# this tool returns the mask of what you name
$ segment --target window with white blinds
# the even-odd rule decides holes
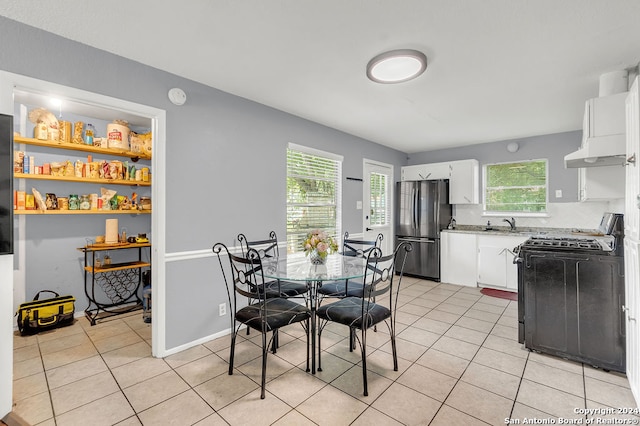
[[[375,226],[384,226],[388,224],[390,215],[389,207],[391,203],[387,200],[388,194],[388,175],[372,172],[370,175],[370,213],[369,224]]]
[[[289,253],[298,252],[303,250],[302,244],[308,232],[317,229],[325,231],[336,239],[340,236],[341,216],[341,179],[342,157],[337,155],[297,145],[290,144],[287,150],[287,249]]]

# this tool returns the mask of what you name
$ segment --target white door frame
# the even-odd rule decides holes
[[[151,190],[154,206],[151,216],[151,229],[153,241],[152,250],[152,274],[154,281],[152,289],[153,307],[152,338],[152,354],[156,357],[163,357],[166,352],[165,329],[166,298],[165,265],[166,241],[165,237],[166,221],[165,203],[166,173],[165,161],[166,143],[166,111],[156,108],[53,83],[3,71],[0,71],[0,110],[10,114],[14,113],[13,93],[15,88],[37,93],[54,93],[93,106],[116,110],[151,119],[153,136],[152,147],[153,153],[151,163],[153,173]],[[22,298],[24,298],[24,282],[14,284],[22,287]],[[16,251],[20,250],[20,242],[17,242]],[[12,342],[11,337],[6,340]],[[0,311],[0,315],[6,314]]]

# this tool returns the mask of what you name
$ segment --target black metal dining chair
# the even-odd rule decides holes
[[[282,297],[287,298],[302,297],[308,306],[307,299],[308,288],[306,283],[278,280],[273,280],[265,282],[264,289],[267,298]],[[243,233],[238,234],[237,239],[239,242],[243,254],[246,254],[252,248],[256,250],[261,259],[268,258],[279,258],[279,251],[278,240],[275,231],[270,231],[269,238],[262,240],[255,240],[249,241]],[[279,345],[278,338],[278,334],[276,329],[273,337],[272,352],[276,353]],[[250,335],[250,328],[247,328],[247,335]]]
[[[231,316],[231,340],[228,375],[233,375],[235,346],[237,335],[242,325],[261,332],[262,354],[261,392],[261,399],[265,399],[266,372],[268,349],[274,337],[267,341],[268,332],[274,332],[275,337],[278,330],[282,327],[296,323],[300,323],[305,331],[307,340],[307,370],[309,366],[309,321],[311,314],[309,309],[305,306],[288,299],[279,297],[267,298],[265,292],[260,290],[264,287],[265,281],[260,254],[254,249],[249,248],[244,256],[237,256],[229,252],[228,248],[223,243],[218,243],[213,246],[213,252],[217,255],[226,287]],[[251,300],[250,304],[243,306],[239,303],[238,298],[245,300]],[[230,261],[226,268],[222,261],[226,257]]]
[[[343,281],[328,282],[324,283],[318,290],[320,297],[319,303],[326,297],[335,297],[340,298],[349,296],[362,297],[363,293],[363,286],[362,282],[351,280],[341,280]],[[362,257],[366,258],[373,249],[380,248],[383,238],[383,234],[378,234],[375,240],[371,241],[354,239],[349,239],[349,233],[345,232],[343,240],[343,248],[341,254],[345,256]]]
[[[261,259],[268,257],[279,257],[278,240],[275,231],[271,231],[268,239],[249,241],[243,233],[237,236],[243,254],[248,253],[249,249],[255,249],[259,255]],[[297,297],[306,297],[308,290],[306,283],[278,280],[273,280],[265,283],[266,298],[277,297],[282,297],[286,298]]]
[[[396,322],[395,315],[406,256],[412,248],[411,243],[403,242],[398,245],[393,253],[383,257],[381,248],[375,248],[368,253],[363,292],[363,297],[348,296],[331,303],[319,307],[316,313],[318,320],[318,369],[321,370],[321,337],[324,327],[331,322],[342,324],[348,327],[360,346],[363,372],[363,380],[364,396],[368,396],[367,371],[367,330],[382,322],[386,323],[390,334],[394,371],[398,370],[396,342]]]

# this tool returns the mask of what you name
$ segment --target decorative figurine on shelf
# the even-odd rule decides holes
[[[131,210],[132,206],[131,207],[131,202],[127,196],[117,196],[123,198],[119,198],[118,208],[121,210]]]

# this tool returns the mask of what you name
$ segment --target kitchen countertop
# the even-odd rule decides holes
[[[517,228],[512,232],[509,226],[492,226],[490,230],[485,230],[486,226],[472,225],[457,225],[455,229],[443,229],[442,232],[465,233],[488,235],[539,236],[603,236],[597,230],[591,229],[561,228],[526,227]]]

